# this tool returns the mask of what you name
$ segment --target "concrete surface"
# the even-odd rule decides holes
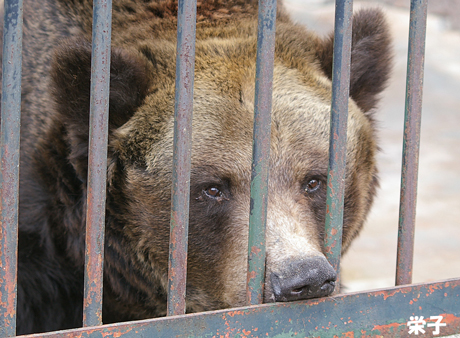
[[[460,31],[455,29],[459,26],[460,0],[430,1],[427,31],[419,177],[413,277],[414,283],[460,277],[460,56]],[[379,6],[386,11],[394,40],[395,64],[389,87],[384,92],[378,113],[381,152],[378,157],[380,171],[381,187],[365,228],[342,260],[342,279],[348,291],[356,291],[393,286],[395,278],[399,201],[406,74],[409,16],[408,1],[394,0],[354,1],[354,10],[369,6]],[[323,34],[329,33],[333,29],[334,1],[314,0],[285,0],[286,6],[296,20]]]

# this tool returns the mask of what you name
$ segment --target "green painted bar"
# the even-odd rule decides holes
[[[268,185],[271,127],[272,88],[274,61],[276,17],[276,0],[260,0],[259,5],[257,54],[255,93],[254,129],[253,140],[253,156],[251,184],[248,250],[247,305],[261,304],[263,300],[265,268],[265,235],[267,212]]]
[[[193,94],[194,81],[195,59],[196,21],[197,0],[179,0],[178,6],[177,42],[176,65],[175,100],[172,186],[172,196],[169,249],[168,276],[168,287],[167,310],[168,315],[175,315],[184,314],[186,310],[186,304],[185,300],[186,292],[187,257],[188,240],[191,160],[192,136]]]
[[[19,194],[19,159],[20,137],[22,53],[23,21],[23,0],[4,0],[4,12],[2,58],[2,93],[1,104],[0,183],[0,337],[14,336],[16,331],[17,279],[18,210]]]
[[[353,0],[337,0],[336,4],[334,48],[332,79],[333,84],[332,94],[331,117],[329,152],[329,163],[327,189],[326,215],[325,220],[325,253],[328,260],[337,273],[337,280],[336,285],[340,285],[340,260],[342,244],[343,211],[345,183],[347,140],[347,130],[348,108],[350,76],[351,45]]]
[[[429,320],[430,316],[443,316],[442,321],[446,326],[440,326],[440,337],[460,332],[460,279],[439,282],[380,290],[371,292],[349,294],[297,302],[268,304],[232,309],[117,324],[38,335],[28,337],[66,338],[107,337],[257,337],[415,337],[409,333],[410,328],[407,324],[411,316],[423,316],[430,325],[434,320]],[[435,327],[425,327],[426,334],[420,337],[431,337]]]
[[[83,313],[83,326],[93,326],[102,324],[103,278],[104,252],[107,168],[107,152],[110,79],[111,33],[111,22],[112,0],[95,0],[93,4],[92,66],[91,77],[90,119],[88,155],[88,187],[87,200],[85,250],[85,278]]]
[[[403,149],[400,202],[398,237],[397,266],[396,273],[396,285],[410,284],[412,280],[412,273],[417,195],[417,190],[419,155],[423,88],[425,45],[428,0],[411,0],[411,7],[408,56],[407,75],[406,98],[404,129]]]

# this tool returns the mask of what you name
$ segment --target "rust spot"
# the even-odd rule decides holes
[[[254,271],[250,271],[252,272],[248,272],[248,280],[256,278],[256,272]]]
[[[247,314],[243,311],[239,310],[235,311],[229,312],[227,314],[231,317],[233,317],[237,315],[243,315]]]
[[[391,333],[396,332],[402,325],[402,327],[406,327],[406,323],[390,323],[392,324],[376,325],[374,326],[372,330],[373,331],[378,331],[385,336],[388,335],[390,336]]]
[[[451,314],[443,313],[445,314],[440,314],[443,318],[443,322],[450,323],[455,323],[459,321],[460,321],[460,317],[454,316],[456,315]]]
[[[261,251],[261,249],[260,248],[256,246],[252,246],[251,249],[251,253],[255,255],[258,255]]]
[[[431,285],[429,287],[429,294],[432,294],[436,290],[441,288],[442,287],[435,284]]]
[[[15,290],[15,284],[17,283],[17,279],[14,275],[14,273],[8,273],[6,280],[12,282],[11,284],[7,284],[5,289],[8,295],[7,299],[7,303],[10,306],[6,306],[7,311],[5,313],[5,317],[8,316],[9,318],[13,318],[16,310],[13,304],[15,304],[16,293]],[[7,264],[9,265],[12,263],[8,262]]]
[[[325,250],[326,253],[330,255],[333,255],[333,251],[332,251],[336,244],[336,241],[334,241],[331,245],[326,247]]]
[[[333,228],[331,231],[331,235],[334,236],[337,234],[337,229]]]
[[[407,289],[397,289],[389,291],[384,291],[376,292],[372,295],[379,296],[379,295],[383,296],[384,301],[385,300],[390,297],[392,297],[396,294],[400,292],[403,293],[408,293],[412,290],[409,288]]]

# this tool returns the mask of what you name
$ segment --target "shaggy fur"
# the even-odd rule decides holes
[[[88,0],[24,0],[24,42],[19,229],[18,294],[18,335],[81,326],[82,307],[88,137],[92,3]],[[169,0],[114,0],[111,67],[110,106],[103,319],[105,323],[166,315],[166,299],[171,185],[177,2]],[[187,312],[193,312],[245,305],[246,259],[247,247],[257,25],[257,0],[202,0],[198,8],[194,105],[187,294]],[[264,301],[275,301],[270,276],[291,276],[293,263],[323,256],[323,247],[331,90],[332,38],[322,38],[291,22],[279,3],[275,52],[267,240],[267,273]],[[386,82],[390,66],[390,43],[386,23],[380,10],[365,10],[354,17],[349,115],[343,249],[344,253],[361,228],[372,203],[377,184],[375,132],[371,113]]]

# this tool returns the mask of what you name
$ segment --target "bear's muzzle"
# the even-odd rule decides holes
[[[294,261],[288,264],[284,270],[278,273],[272,272],[270,276],[271,284],[275,299],[275,301],[291,301],[328,296],[334,291],[337,274],[325,258],[320,256],[315,256],[304,259]]]

